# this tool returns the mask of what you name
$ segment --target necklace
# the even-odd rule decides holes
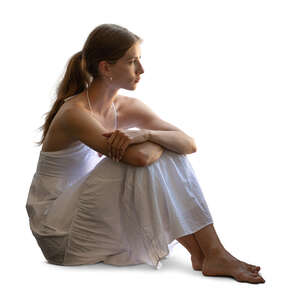
[[[91,112],[93,113],[93,112],[90,102],[88,91],[88,89],[86,90],[87,94],[86,92],[87,96],[87,98],[89,106]],[[103,154],[98,152],[97,153],[100,158]]]
[[[89,96],[88,92],[88,88],[86,91],[87,92],[86,95],[87,93],[87,98],[89,106],[91,112],[93,113],[93,111],[91,107]]]
[[[86,95],[87,93],[87,98],[89,106],[91,112],[94,113],[91,106],[90,101],[89,94],[88,93],[88,89],[85,91],[87,91]],[[113,101],[112,104],[113,105],[114,105]]]
[[[94,113],[91,106],[90,101],[89,95],[88,93],[88,89],[86,90],[87,98],[89,106],[91,112]],[[114,109],[115,115],[115,129],[117,129],[117,122],[116,109],[113,102],[112,101],[112,105]]]

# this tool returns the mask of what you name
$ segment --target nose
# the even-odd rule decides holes
[[[140,62],[139,63],[139,69],[137,73],[141,74],[144,73],[144,70]]]

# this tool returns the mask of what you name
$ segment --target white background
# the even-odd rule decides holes
[[[197,297],[219,299],[241,299],[245,296],[267,299],[279,292],[285,293],[286,239],[285,205],[286,199],[286,111],[287,47],[286,38],[287,20],[286,1],[241,0],[237,1],[73,1],[11,1],[1,4],[1,81],[2,85],[1,144],[2,189],[1,234],[2,281],[0,293],[6,293],[5,299],[20,297],[32,299],[120,299],[146,299],[152,297],[191,299]],[[206,277],[192,268],[187,250],[179,244],[175,248],[174,256],[162,261],[163,267],[157,271],[146,265],[119,267],[101,264],[77,267],[62,267],[47,264],[30,230],[25,205],[29,188],[36,166],[40,149],[34,144],[42,135],[37,129],[44,123],[43,115],[50,109],[58,81],[69,58],[82,48],[89,33],[101,23],[113,23],[124,26],[144,39],[142,46],[142,62],[145,72],[135,91],[120,90],[120,93],[140,98],[164,119],[180,128],[195,138],[198,151],[188,156],[196,173],[215,222],[214,226],[225,248],[240,260],[261,266],[261,274],[267,283],[257,285],[241,283],[227,277]]]

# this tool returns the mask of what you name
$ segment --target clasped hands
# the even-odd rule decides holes
[[[102,134],[103,136],[107,137],[107,143],[109,146],[109,155],[113,160],[118,161],[122,158],[126,150],[129,145],[138,143],[142,143],[148,140],[149,136],[149,132],[147,129],[131,130],[118,130],[117,128],[117,130],[110,132]]]

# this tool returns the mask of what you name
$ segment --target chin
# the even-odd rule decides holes
[[[133,83],[133,84],[126,87],[123,89],[130,90],[135,90],[137,88],[137,84],[135,83]]]

